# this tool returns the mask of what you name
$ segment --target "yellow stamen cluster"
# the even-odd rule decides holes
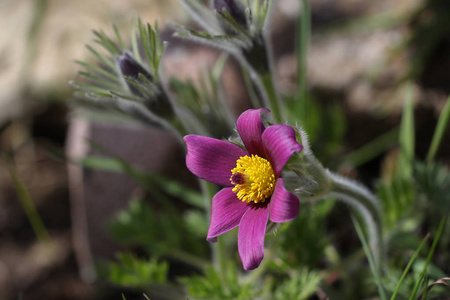
[[[233,175],[230,179],[231,183],[236,186],[231,190],[237,194],[237,198],[244,202],[250,203],[251,202],[258,203],[262,202],[263,203],[272,195],[276,180],[272,167],[269,161],[256,155],[250,156],[242,156],[237,160],[235,168],[231,170]]]

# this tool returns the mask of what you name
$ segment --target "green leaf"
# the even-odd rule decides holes
[[[352,217],[352,220],[357,233],[360,240],[363,246],[364,251],[369,262],[369,265],[376,282],[380,298],[383,300],[386,300],[387,298],[381,279],[379,268],[377,267],[372,254],[369,246],[362,230],[361,227],[356,219],[357,218]]]
[[[443,136],[448,127],[448,126],[450,119],[450,97],[449,97],[443,110],[441,113],[435,130],[431,144],[426,158],[429,163],[432,159],[433,160],[442,141]]]
[[[211,266],[207,267],[203,275],[195,275],[193,276],[180,278],[181,282],[186,285],[189,296],[194,298],[207,299],[229,299],[240,300],[255,299],[261,292],[253,282],[246,282],[239,277],[235,265],[230,262],[227,265],[227,270],[226,274],[220,274]]]
[[[187,230],[193,235],[201,239],[204,239],[207,235],[209,225],[208,222],[205,217],[205,213],[201,211],[197,210],[189,210],[183,215]]]
[[[91,46],[90,45],[86,45],[86,48],[101,62],[106,66],[110,68],[111,72],[113,70],[115,70],[115,64],[110,58],[106,58],[105,56],[101,54]]]
[[[110,80],[114,82],[120,83],[120,80],[116,73],[111,73],[111,72],[94,65],[84,62],[83,61],[75,60],[75,64],[76,63],[86,68],[91,70],[96,73],[100,74],[106,77]]]
[[[413,92],[413,88],[411,85],[409,88],[407,97],[403,111],[401,123],[400,128],[399,139],[401,150],[399,161],[399,166],[398,170],[399,174],[407,177],[411,177],[412,175],[413,168],[412,164],[414,159],[415,137],[414,122],[414,113]]]
[[[98,38],[98,40],[96,40],[97,43],[102,46],[113,56],[120,55],[121,53],[121,49],[105,34],[103,30],[102,31],[98,31],[94,30],[93,32]]]
[[[301,9],[301,16],[298,22],[296,35],[297,43],[297,93],[298,97],[297,101],[298,105],[303,106],[301,118],[303,121],[301,122],[307,123],[307,119],[309,115],[308,110],[308,104],[307,100],[309,97],[309,93],[307,85],[307,60],[308,50],[310,45],[311,23],[311,14],[309,4],[309,0],[302,0],[300,5]]]
[[[116,25],[115,24],[111,25],[113,26],[113,31],[114,29],[115,36],[120,48],[118,49],[122,49],[122,50],[126,48],[119,31]]]
[[[357,167],[373,159],[386,151],[396,144],[399,134],[399,129],[400,128],[396,127],[379,136],[374,139],[361,147],[353,151],[347,155],[343,159],[344,161],[350,163],[352,166]]]
[[[24,182],[18,173],[15,165],[12,159],[5,153],[1,153],[2,155],[2,159],[6,162],[6,167],[12,179],[14,188],[21,203],[24,211],[37,238],[40,242],[44,244],[48,244],[51,242],[51,238],[46,228],[32,199],[28,189]]]
[[[318,265],[325,255],[325,251],[328,241],[326,234],[326,219],[334,205],[335,201],[324,201],[313,204],[308,203],[304,203],[297,218],[291,222],[283,224],[278,230],[277,239],[276,243],[278,244],[280,249],[284,249],[278,255],[280,259],[283,263],[282,268],[296,269],[302,266],[306,266],[312,268]]]
[[[161,175],[152,173],[148,171],[140,170],[117,157],[110,157],[88,156],[80,160],[81,165],[87,168],[112,172],[125,173],[129,175],[145,188],[148,188],[147,183],[152,182],[159,187],[170,195],[177,197],[185,201],[192,206],[203,209],[205,208],[203,196],[198,192],[174,180],[172,180]]]
[[[274,300],[303,300],[307,299],[317,291],[318,286],[322,279],[322,276],[317,272],[303,268],[298,271],[292,274],[291,274],[290,278],[286,280],[275,290],[274,295]]]
[[[118,263],[113,262],[109,264],[107,276],[110,281],[116,284],[129,287],[148,287],[151,283],[163,284],[167,282],[169,266],[167,262],[163,261],[160,262],[155,256],[149,260],[139,258],[130,253],[120,253],[117,255]]]
[[[447,216],[450,212],[450,173],[446,166],[440,163],[431,161],[430,163],[425,163],[417,162],[415,165],[415,183],[420,196],[419,201],[420,208],[424,213],[428,213],[429,216]]]
[[[409,299],[409,300],[413,300],[416,295],[421,283],[423,282],[427,270],[428,264],[429,264],[434,253],[434,251],[440,238],[442,232],[445,226],[446,220],[448,220],[444,217],[443,216],[440,223],[437,231],[433,240],[433,242],[429,252],[425,263],[422,271],[419,278],[416,283]]]
[[[413,255],[405,268],[405,269],[393,293],[390,299],[392,300],[396,300],[395,299],[399,291],[401,286],[405,279],[410,269],[420,252],[422,248],[423,248],[429,237],[429,233],[422,241],[421,243]]]
[[[377,186],[377,194],[383,205],[384,215],[384,225],[389,230],[393,228],[397,225],[399,220],[411,211],[415,193],[414,184],[413,179],[396,176],[392,180],[379,182]]]

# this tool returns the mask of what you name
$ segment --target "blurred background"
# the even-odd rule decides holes
[[[119,298],[122,291],[97,280],[82,268],[94,256],[109,257],[114,248],[93,246],[95,240],[109,243],[100,223],[81,230],[83,217],[74,212],[74,187],[86,186],[85,190],[95,195],[96,201],[112,208],[106,213],[103,206],[93,206],[81,214],[109,217],[123,207],[128,199],[110,199],[102,189],[112,185],[119,189],[122,182],[125,195],[139,192],[134,185],[121,177],[115,178],[87,176],[79,182],[71,183],[65,151],[70,154],[83,145],[85,139],[73,133],[80,129],[80,119],[72,115],[73,89],[67,82],[77,77],[78,67],[73,60],[93,61],[92,55],[84,46],[94,40],[92,30],[103,30],[112,37],[111,23],[115,24],[126,39],[129,35],[132,21],[137,16],[152,24],[157,19],[164,38],[170,43],[163,67],[166,75],[196,81],[201,68],[213,65],[218,56],[217,51],[173,39],[167,25],[168,20],[189,24],[189,19],[177,1],[135,0],[68,1],[46,0],[0,0],[0,151],[2,155],[0,159],[0,299],[94,299]],[[312,37],[307,60],[307,75],[308,85],[319,106],[337,105],[343,113],[342,141],[333,151],[342,157],[389,132],[399,123],[402,108],[408,92],[413,91],[415,112],[416,154],[419,158],[425,156],[439,115],[450,91],[450,6],[447,0],[311,0]],[[295,33],[301,5],[300,0],[277,0],[271,26],[276,80],[283,94],[295,93],[297,63]],[[385,171],[387,158],[395,153],[395,140],[388,137],[380,150],[341,167],[341,172],[362,179],[371,187],[374,179]],[[239,79],[239,70],[231,64],[221,80],[236,115],[250,106],[246,92]],[[113,124],[90,127],[90,137],[121,144],[117,136],[121,131]],[[53,243],[52,250],[47,249],[35,234],[31,206],[35,206]],[[449,133],[448,132],[437,156],[447,166],[450,162]],[[158,136],[159,131],[141,135],[123,129],[123,143],[133,139],[133,133],[141,139]],[[132,149],[124,154],[128,159],[146,154],[141,147],[137,155]],[[73,231],[88,235],[77,239]],[[182,159],[182,152],[174,151],[174,156]],[[84,246],[83,240],[90,242],[91,246]],[[168,150],[173,148],[167,140]],[[190,181],[188,174],[183,179]],[[72,133],[68,147],[70,129]]]

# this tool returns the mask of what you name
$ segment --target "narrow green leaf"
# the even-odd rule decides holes
[[[353,166],[359,166],[369,161],[387,150],[396,144],[398,137],[399,132],[399,128],[396,127],[383,134],[366,144],[360,148],[355,150],[344,157],[342,160],[349,163]]]
[[[149,61],[149,65],[151,63],[153,64],[153,68],[156,64],[155,60],[157,57],[157,53],[156,38],[153,30],[149,23],[148,25],[147,23],[147,30],[149,38],[151,49],[151,55],[152,59],[150,63]],[[155,69],[154,71],[156,71]]]
[[[429,264],[434,253],[434,251],[436,247],[446,223],[447,218],[443,216],[440,223],[437,231],[433,240],[433,242],[429,252],[424,266],[419,278],[416,283],[413,290],[409,300],[413,300],[416,295],[419,288],[425,276],[427,270],[428,264]]]
[[[140,55],[140,50],[138,44],[138,34],[136,26],[140,22],[139,18],[138,21],[133,22],[132,29],[131,41],[132,43],[132,49],[134,57],[139,63],[142,63],[142,59]]]
[[[88,45],[86,45],[86,47],[93,55],[97,57],[97,59],[101,61],[104,65],[110,68],[112,69],[110,70],[115,70],[115,66],[114,62],[98,52],[92,46]]]
[[[382,284],[381,277],[378,269],[376,265],[368,244],[365,237],[363,232],[356,218],[352,217],[352,220],[357,233],[360,240],[363,246],[363,248],[366,254],[367,260],[368,258],[370,268],[375,279],[381,300],[386,300],[387,298],[384,288]]]
[[[216,11],[216,17],[231,28],[237,33],[242,36],[247,38],[250,42],[251,37],[247,31],[242,26],[238,24],[234,18],[230,15],[228,11],[224,8],[222,11]]]
[[[128,83],[134,87],[140,92],[143,94],[143,98],[147,99],[151,99],[153,97],[153,93],[151,93],[151,91],[142,84],[135,80],[136,79],[128,78],[126,77],[125,79]]]
[[[146,180],[142,178],[146,178],[153,181],[159,185],[170,195],[175,196],[196,207],[204,209],[205,207],[204,201],[202,195],[198,192],[176,181],[160,175],[154,174],[148,171],[141,171],[137,169],[118,158],[105,157],[89,156],[80,160],[79,162],[83,167],[98,170],[121,173],[126,173],[130,175],[139,183],[145,187]]]
[[[120,93],[110,90],[109,93],[114,96],[124,99],[129,100],[135,102],[141,102],[142,99],[139,97],[134,96],[132,95]]]
[[[107,92],[94,92],[84,93],[84,96],[88,97],[88,99],[95,100],[103,99],[104,100],[111,100],[112,98],[110,93],[108,92],[110,91],[105,91]]]
[[[150,38],[150,34],[152,34],[148,32],[140,19],[139,18],[138,23],[139,35],[141,40],[141,44],[143,48],[146,59],[148,65],[151,66],[152,58],[151,59]]]
[[[83,83],[74,81],[70,81],[69,84],[78,89],[88,92],[95,92],[104,93],[105,91],[105,89],[88,83]]]
[[[108,51],[109,51],[112,56],[114,56],[119,55],[121,51],[120,50],[118,46],[105,34],[103,30],[102,31],[98,31],[94,30],[93,32],[98,38],[98,40],[96,40],[97,43],[102,46]]]
[[[116,37],[116,39],[119,44],[119,46],[121,49],[125,49],[126,48],[121,36],[117,27],[114,23],[112,26]]]
[[[245,84],[249,95],[250,101],[253,107],[260,107],[263,105],[262,104],[259,97],[258,96],[255,87],[250,78],[250,77],[249,73],[247,69],[243,67],[241,67],[241,69],[244,79]]]
[[[6,167],[12,179],[14,187],[17,193],[19,199],[22,205],[24,211],[37,238],[41,243],[46,244],[50,243],[51,239],[49,234],[38,212],[34,203],[24,182],[20,177],[12,160],[6,153],[2,153],[2,157],[6,164]]]
[[[430,234],[427,234],[411,258],[406,267],[390,299],[393,300],[395,300],[396,297],[402,284],[406,277],[411,267],[422,249],[426,243],[430,236]]]
[[[443,110],[440,115],[435,131],[433,137],[427,156],[427,160],[429,163],[432,159],[433,160],[442,141],[443,136],[445,132],[447,129],[450,119],[450,97],[449,97]]]
[[[307,104],[308,91],[307,82],[307,60],[308,50],[310,42],[310,26],[311,26],[309,0],[302,0],[301,3],[300,19],[296,22],[298,22],[296,33],[297,47],[297,92],[298,98],[296,101],[296,105],[299,105],[303,108],[299,110],[303,113],[299,118],[303,126],[308,123],[307,119],[309,114]]]
[[[114,89],[119,90],[122,88],[121,85],[119,85],[110,81],[105,80],[98,76],[94,74],[88,72],[82,71],[77,71],[78,74],[88,78],[99,86],[106,88]]]
[[[86,68],[104,76],[115,82],[116,82],[120,83],[120,79],[118,77],[115,73],[112,73],[101,68],[82,61],[76,60],[74,62]]]
[[[412,174],[413,167],[412,165],[414,158],[415,139],[414,118],[413,88],[412,85],[408,87],[407,96],[403,110],[402,118],[400,128],[399,138],[399,142],[401,147],[401,152],[399,160],[399,166],[398,173],[410,177]]]

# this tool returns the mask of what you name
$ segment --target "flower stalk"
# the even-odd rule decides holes
[[[380,268],[381,256],[383,252],[382,227],[382,216],[381,205],[379,201],[370,191],[360,184],[350,179],[333,173],[324,167],[314,156],[310,148],[307,135],[302,129],[298,129],[299,137],[304,148],[301,154],[297,154],[288,166],[290,170],[284,176],[287,188],[299,195],[299,198],[305,201],[317,201],[332,198],[342,201],[352,207],[360,214],[364,221],[369,233],[371,250],[376,264]]]

